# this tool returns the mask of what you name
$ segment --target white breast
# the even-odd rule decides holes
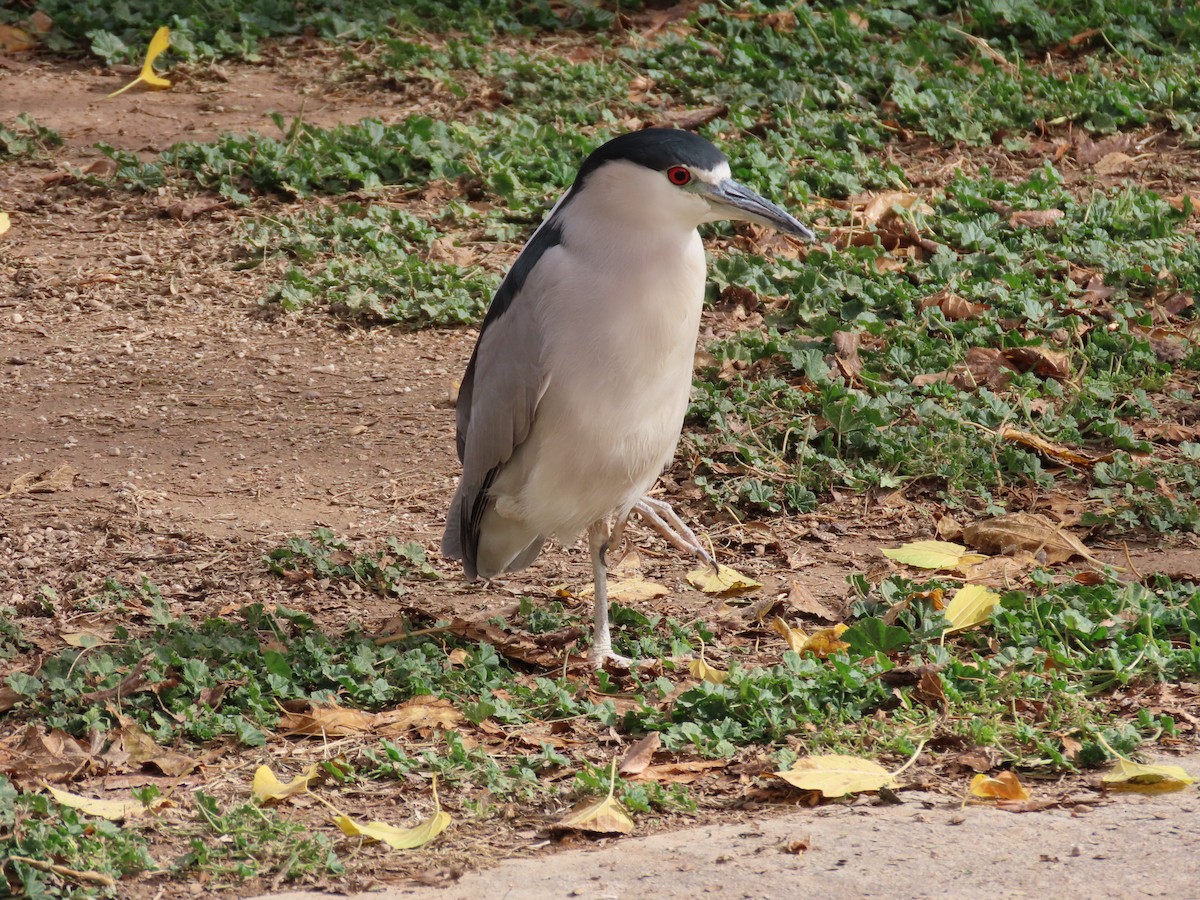
[[[601,234],[579,226],[565,231],[563,244],[547,252],[526,287],[550,299],[539,307],[539,324],[547,347],[544,366],[549,378],[529,436],[502,471],[492,490],[498,515],[527,522],[539,532],[568,539],[609,513],[628,510],[649,488],[673,455],[687,407],[705,278],[704,249],[695,228],[640,227],[632,220],[627,228],[604,228]],[[572,210],[571,223],[598,221],[585,210]]]

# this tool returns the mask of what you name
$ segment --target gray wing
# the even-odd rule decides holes
[[[476,578],[476,559],[481,521],[490,504],[489,489],[501,467],[528,436],[548,377],[543,367],[542,338],[537,312],[542,299],[525,289],[530,274],[539,261],[562,241],[553,212],[525,247],[493,299],[463,379],[457,402],[457,451],[464,470],[452,504],[442,542],[442,555],[463,560],[467,578]]]

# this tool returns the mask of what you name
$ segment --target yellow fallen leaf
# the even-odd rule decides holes
[[[150,42],[141,72],[137,78],[125,86],[109,94],[108,99],[121,94],[140,83],[152,89],[168,89],[172,85],[169,80],[156,74],[153,67],[154,60],[170,46],[169,29],[166,25],[158,29]]]
[[[818,657],[824,658],[836,652],[847,649],[850,645],[844,641],[840,640],[840,635],[849,629],[847,625],[840,623],[832,627],[819,630],[810,635],[803,645],[802,651],[810,653]]]
[[[841,755],[807,756],[795,761],[790,769],[773,773],[778,777],[797,788],[819,792],[825,797],[834,798],[860,792],[875,791],[885,787],[896,787],[894,775],[873,761],[857,757]]]
[[[1182,767],[1164,764],[1160,765],[1147,765],[1135,763],[1122,757],[1117,757],[1115,770],[1103,776],[1101,781],[1109,789],[1121,791],[1134,791],[1146,793],[1163,793],[1181,790],[1196,781]]]
[[[0,235],[5,234],[10,228],[10,218],[8,213],[0,211]]]
[[[666,586],[639,578],[613,579],[607,581],[607,594],[610,600],[615,600],[625,602],[636,602],[649,600],[668,594],[669,590]],[[594,594],[594,587],[589,586],[581,589],[576,596],[582,599]]]
[[[302,773],[286,783],[281,782],[268,765],[260,765],[253,776],[252,793],[261,802],[286,799],[307,791],[309,783],[317,776],[319,764],[312,764]]]
[[[334,815],[334,822],[344,834],[352,837],[357,836],[381,842],[396,850],[414,849],[423,846],[431,841],[446,829],[452,821],[451,816],[440,809],[435,782],[433,788],[435,811],[433,817],[412,828],[399,828],[380,822],[359,823],[344,814]]]
[[[969,787],[969,794],[979,798],[1014,801],[1024,801],[1030,799],[1030,793],[1019,780],[1015,773],[1008,771],[1004,771],[993,777],[981,773],[974,776]]]
[[[14,26],[0,23],[0,52],[9,53],[22,52],[36,48],[38,42],[27,32]]]
[[[694,677],[707,682],[718,684],[724,683],[729,677],[729,671],[718,669],[710,665],[702,657],[690,661],[688,666],[690,674]]]
[[[849,644],[839,638],[849,627],[841,622],[830,628],[820,629],[809,635],[801,629],[791,627],[782,619],[777,617],[771,624],[771,628],[786,639],[789,649],[798,654],[807,653],[823,658],[831,654],[848,648]]]
[[[136,799],[122,800],[105,800],[86,797],[47,786],[49,792],[59,804],[79,810],[86,814],[116,822],[142,815],[146,810],[146,806]]]
[[[980,562],[988,557],[970,551],[960,544],[935,540],[925,540],[905,544],[897,548],[882,549],[883,555],[890,559],[913,567],[937,570],[957,570]]]
[[[805,644],[808,639],[808,635],[802,629],[790,627],[781,617],[776,617],[771,623],[771,629],[782,636],[787,643],[790,650],[797,654],[801,653]]]
[[[616,761],[614,757],[610,770],[610,784],[608,794],[599,800],[579,804],[551,827],[555,829],[566,829],[587,831],[595,833],[612,833],[627,834],[632,832],[635,826],[633,820],[615,795]]]
[[[1000,595],[979,584],[968,584],[961,587],[943,611],[948,624],[944,634],[972,627],[986,621],[1000,599]]]
[[[686,577],[687,582],[704,593],[721,594],[748,591],[763,587],[761,583],[727,566],[718,564],[717,572],[710,566],[703,566],[688,573]]]

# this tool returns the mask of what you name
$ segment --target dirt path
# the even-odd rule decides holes
[[[1073,808],[1016,814],[961,805],[943,795],[904,791],[902,805],[856,804],[824,806],[765,820],[671,832],[640,839],[626,839],[543,857],[503,862],[489,871],[470,873],[446,887],[409,886],[349,895],[356,900],[391,900],[395,898],[440,898],[444,900],[548,900],[565,897],[607,900],[646,897],[717,897],[750,900],[816,896],[837,900],[862,898],[1067,897],[1131,897],[1195,898],[1200,878],[1200,802],[1193,787],[1188,795],[1130,796],[1090,800]],[[270,900],[318,900],[328,894],[294,892],[272,895]],[[1170,761],[1200,771],[1200,755]]]

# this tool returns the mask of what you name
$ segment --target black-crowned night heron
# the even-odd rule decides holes
[[[594,576],[595,631],[591,657],[598,666],[608,659],[629,663],[612,652],[606,589],[606,551],[618,538],[634,509],[674,545],[712,563],[706,549],[666,503],[645,495],[674,455],[687,407],[706,276],[705,254],[696,226],[706,222],[734,219],[751,221],[811,240],[814,234],[783,210],[732,179],[728,160],[710,141],[681,130],[649,129],[616,137],[587,156],[573,184],[525,246],[493,298],[458,394],[456,447],[464,470],[450,509],[442,544],[443,555],[462,560],[468,580],[528,567],[551,535],[565,542],[587,530]]]

